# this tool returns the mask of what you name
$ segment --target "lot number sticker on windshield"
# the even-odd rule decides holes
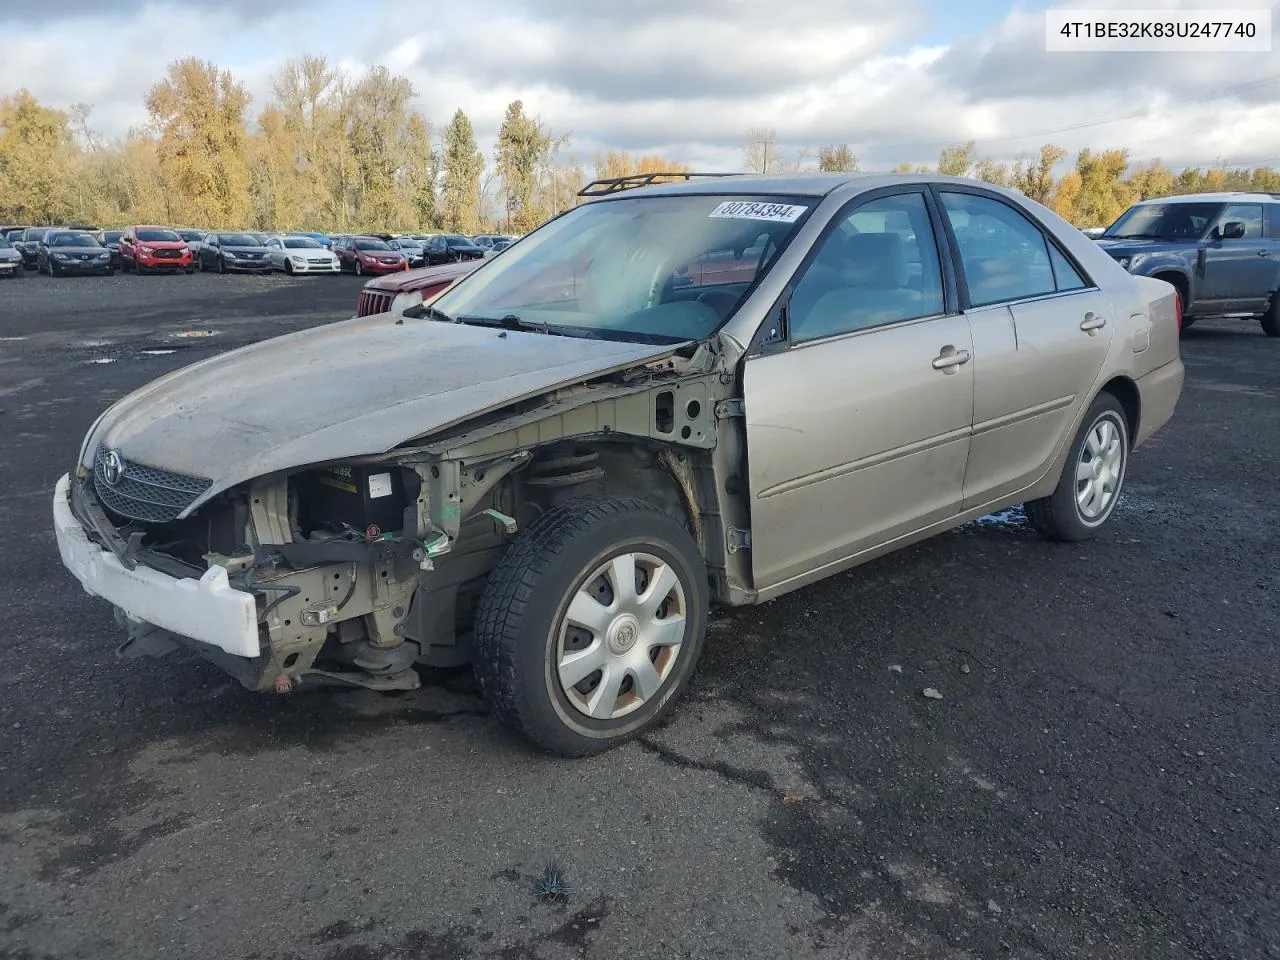
[[[709,218],[749,219],[793,223],[808,209],[803,206],[753,201],[727,201],[719,205],[709,214]]]

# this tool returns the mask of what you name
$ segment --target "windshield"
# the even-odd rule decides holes
[[[354,241],[354,246],[360,250],[372,250],[389,251],[391,249],[387,243],[381,240],[369,238],[359,238]]]
[[[77,247],[95,247],[99,246],[95,238],[85,233],[57,233],[47,236],[46,241],[48,246]]]
[[[166,229],[140,229],[136,232],[138,241],[161,242],[177,242],[181,239],[175,231]]]
[[[12,246],[9,240],[8,235],[0,234],[0,249],[11,249]]]
[[[415,249],[420,249],[424,246],[422,242],[411,238],[399,238],[396,242],[400,248]]]
[[[103,234],[103,243],[117,243],[123,234],[123,231],[108,231]]]
[[[190,230],[185,230],[181,231],[177,231],[181,239],[189,242],[202,240],[204,235],[198,231]]]
[[[432,305],[444,314],[462,321],[518,322],[588,335],[662,343],[703,339],[724,323],[776,259],[813,203],[809,198],[683,195],[601,201],[585,204],[552,221],[467,278]]]
[[[1191,240],[1201,238],[1222,208],[1222,204],[1184,202],[1176,203],[1135,205],[1127,211],[1103,233],[1102,237],[1110,239]]]
[[[473,240],[465,236],[447,235],[443,237],[448,246],[474,246],[475,244]]]
[[[40,240],[50,231],[50,228],[27,228],[23,234],[23,239],[27,241]]]
[[[239,247],[253,247],[262,245],[256,237],[248,234],[219,234],[219,242],[222,246]]]
[[[291,237],[283,240],[283,246],[290,249],[315,249],[322,248],[322,245],[314,240],[302,237]]]

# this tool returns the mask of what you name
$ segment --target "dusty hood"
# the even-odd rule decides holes
[[[410,439],[429,434],[501,406],[579,380],[671,354],[673,347],[582,339],[410,319],[400,325],[385,315],[351,320],[267,340],[193,364],[143,386],[110,408],[91,431],[82,453],[87,468],[100,443],[118,451],[125,460],[213,480],[211,487],[189,510],[223,489],[267,473],[328,460],[382,453]]]

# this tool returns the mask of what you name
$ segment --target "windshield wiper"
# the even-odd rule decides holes
[[[525,330],[550,335],[585,338],[597,338],[596,333],[587,328],[564,325],[552,325],[544,320],[526,320],[514,314],[507,314],[500,317],[460,316],[455,322],[502,328],[512,330]]]

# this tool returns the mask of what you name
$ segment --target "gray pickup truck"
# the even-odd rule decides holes
[[[1235,192],[1188,195],[1143,201],[1130,207],[1098,238],[1098,244],[1132,274],[1159,278],[1172,284],[1178,291],[1184,331],[1199,319],[1212,316],[1249,316],[1258,318],[1266,335],[1280,338],[1280,223],[1280,195]]]

